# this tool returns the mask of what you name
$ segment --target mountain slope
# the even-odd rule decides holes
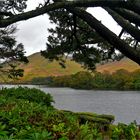
[[[27,64],[23,64],[22,63],[21,68],[23,68],[25,72],[24,73],[24,77],[20,80],[29,80],[33,78],[34,77],[40,77],[55,76],[68,75],[76,73],[80,71],[83,71],[84,70],[81,66],[80,64],[76,63],[75,62],[70,60],[71,59],[67,59],[66,63],[66,67],[65,69],[60,66],[57,61],[50,62],[46,59],[39,54],[41,53],[36,53],[28,57],[29,61],[29,63]]]
[[[140,69],[140,66],[134,62],[127,58],[125,58],[119,61],[110,62],[103,65],[98,65],[97,67],[97,71],[101,72],[108,71],[111,73],[117,71],[115,70],[124,69],[130,72],[134,71],[138,69]]]
[[[46,59],[43,57],[42,57],[40,53],[35,53],[28,57],[29,61],[29,63],[27,64],[23,64],[22,63],[21,68],[23,68],[25,72],[24,73],[24,77],[20,80],[29,80],[35,77],[40,77],[55,76],[68,75],[76,73],[80,71],[84,71],[84,70],[81,66],[81,65],[75,62],[70,60],[71,59],[67,59],[66,63],[66,67],[65,69],[60,66],[57,61],[50,62]],[[107,63],[103,65],[98,65],[96,70],[99,72],[109,71],[110,73],[115,72],[115,71],[120,69],[124,69],[130,72],[134,71],[135,70],[140,69],[140,66],[134,62],[129,59],[125,58],[120,61],[116,61]]]

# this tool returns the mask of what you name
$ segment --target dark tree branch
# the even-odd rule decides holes
[[[140,41],[140,30],[135,27],[129,22],[122,17],[118,14],[112,10],[108,8],[105,8],[105,9],[113,18],[121,27],[133,37],[137,40]]]
[[[136,25],[140,26],[140,16],[137,14],[131,11],[124,9],[118,8],[114,8],[111,10],[113,10],[119,14],[124,18],[128,20],[132,23],[136,24]]]
[[[140,64],[140,53],[132,48],[126,43],[122,40],[117,37],[117,35],[112,32],[107,28],[99,21],[90,14],[85,11],[81,9],[75,8],[68,8],[69,11],[75,14],[80,18],[82,19],[93,28],[95,29],[98,34],[106,40],[117,49],[121,52],[127,57],[139,64]]]
[[[12,16],[14,15],[10,12],[4,12],[0,11],[0,15],[5,16]]]
[[[13,16],[5,19],[0,20],[0,28],[4,27],[8,27],[7,26],[16,22],[29,19],[35,17],[39,16],[53,10],[58,9],[63,7],[63,4],[59,3],[57,4],[51,4],[47,6],[44,6],[40,8],[38,8],[35,10],[34,10],[27,12],[16,15]]]
[[[49,12],[57,9],[64,8],[68,10],[72,13],[74,14],[85,21],[88,25],[90,25],[92,29],[96,30],[96,31],[99,35],[110,43],[110,44],[114,46],[112,47],[117,49],[121,52],[126,56],[137,63],[140,64],[140,52],[131,47],[117,36],[117,35],[112,32],[107,28],[103,25],[99,21],[86,11],[79,8],[73,8],[76,7],[96,7],[98,6],[107,8],[110,10],[109,8],[122,8],[130,10],[140,15],[140,7],[139,0],[130,1],[130,0],[124,1],[126,0],[114,0],[116,1],[110,0],[84,0],[70,1],[60,0],[59,2],[55,1],[55,2],[51,4],[45,5],[43,7],[37,8],[34,10],[11,16],[6,18],[6,17],[1,16],[0,23],[0,28],[5,27],[16,22],[29,19],[34,17],[42,15]],[[123,29],[132,35],[135,39],[140,40],[140,33],[139,29],[135,28],[132,24],[127,21],[121,16],[117,13],[111,10],[109,13],[114,16],[117,21],[122,27]],[[110,51],[113,52],[113,49]]]
[[[134,47],[136,49],[137,49],[138,41],[136,41]]]
[[[47,0],[45,3],[45,5],[48,5],[50,2],[50,0]]]
[[[34,17],[42,15],[50,11],[52,11],[60,8],[64,8],[79,7],[95,7],[99,6],[102,7],[119,8],[123,8],[131,10],[139,14],[140,14],[140,6],[137,2],[138,1],[136,0],[136,2],[127,2],[129,1],[115,0],[116,1],[108,0],[80,0],[76,1],[70,1],[64,2],[66,1],[60,2],[56,2],[52,4],[46,5],[40,8],[37,8],[34,10],[27,12],[15,15],[5,19],[0,20],[0,28],[5,27],[16,22],[29,19]]]
[[[124,30],[124,29],[122,29],[118,37],[121,38],[122,34],[123,36]]]

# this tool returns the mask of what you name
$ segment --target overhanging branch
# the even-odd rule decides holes
[[[140,5],[135,2],[130,2],[119,0],[111,1],[113,0],[83,0],[79,0],[77,1],[68,1],[56,2],[52,4],[43,6],[44,7],[38,8],[37,8],[34,10],[27,12],[16,15],[14,15],[10,17],[5,19],[1,19],[0,22],[0,28],[5,27],[16,22],[29,19],[35,17],[42,15],[50,11],[52,11],[60,8],[64,8],[79,7],[99,7],[97,6],[104,7],[110,7],[117,8],[115,7],[128,9],[140,14]]]
[[[132,48],[126,43],[122,40],[117,37],[117,35],[112,32],[102,24],[95,18],[90,14],[83,10],[78,8],[68,8],[69,11],[75,14],[80,18],[82,19],[94,29],[95,29],[98,34],[106,40],[117,49],[126,56],[132,60],[140,65],[140,53]]]
[[[136,24],[136,25],[140,26],[140,16],[137,14],[131,11],[124,9],[118,8],[114,8],[111,10],[113,10],[123,17],[124,18],[128,20],[132,23]]]
[[[137,40],[140,41],[140,30],[132,25],[129,21],[126,20],[118,14],[112,10],[108,8],[105,8],[105,9],[113,18],[121,27],[133,37]]]

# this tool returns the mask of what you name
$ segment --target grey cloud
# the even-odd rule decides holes
[[[46,45],[48,33],[47,29],[51,27],[51,25],[49,21],[48,15],[47,14],[34,18],[30,19],[26,21],[22,21],[16,24],[18,25],[17,28],[19,29],[16,35],[17,37],[17,41],[24,44],[25,51],[27,52],[26,55],[29,55],[33,53],[37,52],[46,48]],[[30,10],[34,9],[35,7],[39,5],[40,2],[44,2],[44,0],[28,0],[27,7],[27,11]]]
[[[19,31],[17,33],[17,39],[18,41],[23,43],[28,56],[30,54],[31,54],[37,51],[44,50],[46,47],[46,45],[48,33],[47,29],[51,27],[51,24],[50,23],[47,15],[43,15],[45,16],[40,16],[33,19],[31,19],[27,21],[23,21],[19,23],[18,22],[18,27]]]

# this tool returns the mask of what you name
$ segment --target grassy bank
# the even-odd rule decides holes
[[[133,122],[129,125],[122,124],[114,125],[111,123],[114,121],[114,117],[111,115],[100,115],[93,113],[86,113],[82,112],[76,113],[70,111],[58,110],[52,106],[53,100],[52,96],[41,91],[37,89],[33,89],[18,87],[20,88],[13,88],[9,89],[3,88],[0,92],[0,139],[3,140],[19,139],[38,140],[97,140],[110,139],[114,140],[121,139],[134,140],[140,138],[140,133],[135,124]]]

